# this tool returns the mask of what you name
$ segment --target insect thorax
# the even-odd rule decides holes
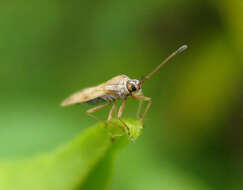
[[[127,82],[130,79],[128,78],[125,79],[120,81],[119,84],[112,85],[114,84],[108,85],[106,86],[106,90],[111,92],[113,92],[107,95],[109,95],[108,97],[114,98],[118,98],[116,99],[127,97],[125,96],[129,95],[129,92],[126,86]]]
[[[84,103],[87,104],[94,104],[104,102],[111,102],[120,99],[125,98],[128,94],[129,96],[129,92],[126,87],[126,83],[129,78],[128,78],[124,80],[122,80],[118,83],[120,84],[111,84],[106,86],[105,89],[110,93],[108,93],[104,95],[88,101]]]

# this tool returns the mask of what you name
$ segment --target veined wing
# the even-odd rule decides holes
[[[94,87],[87,88],[75,93],[66,99],[60,104],[63,106],[65,106],[80,103],[96,103],[100,102],[105,101],[102,97],[107,97],[107,95],[114,95],[114,96],[118,95],[119,87],[120,83],[129,79],[126,75],[119,75],[115,77],[114,77],[106,82]]]

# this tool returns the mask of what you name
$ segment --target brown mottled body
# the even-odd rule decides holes
[[[128,76],[124,75],[118,75],[107,81],[97,86],[84,89],[80,91],[75,93],[63,101],[61,105],[66,106],[74,104],[90,104],[90,105],[99,103],[104,102],[108,102],[107,104],[101,105],[87,110],[87,114],[92,117],[100,121],[103,121],[91,113],[106,107],[110,104],[114,104],[113,105],[109,114],[107,121],[110,122],[115,111],[116,107],[116,103],[115,101],[119,99],[124,99],[124,103],[121,106],[118,113],[118,118],[123,124],[126,128],[128,131],[128,128],[124,121],[121,120],[121,118],[123,111],[125,107],[126,99],[129,95],[130,96],[136,97],[136,95],[142,95],[142,91],[140,87],[137,85],[139,85],[139,81],[135,79],[131,80]],[[135,90],[129,88],[129,83],[133,88],[134,86]],[[144,96],[140,96],[140,98],[142,97]]]
[[[118,75],[107,81],[97,86],[84,89],[80,91],[75,93],[63,101],[61,105],[64,106],[80,103],[89,104],[94,104],[106,101],[109,102],[115,101],[115,100],[123,98],[129,94],[129,92],[126,88],[126,84],[129,79],[130,81],[130,78],[125,75]]]

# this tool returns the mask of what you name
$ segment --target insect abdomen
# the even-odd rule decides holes
[[[90,104],[95,104],[103,102],[110,102],[114,101],[118,99],[120,99],[120,98],[116,96],[111,94],[108,94],[106,95],[92,99],[82,103],[87,104],[92,105]]]
[[[97,97],[99,98],[92,99],[82,103],[90,105],[99,103],[104,102],[104,98],[103,100],[101,97]]]

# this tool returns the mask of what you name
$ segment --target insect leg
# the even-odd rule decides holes
[[[141,112],[143,101],[141,100],[140,99],[138,108],[137,113],[137,118],[141,118],[142,116],[141,117]]]
[[[113,125],[118,127],[119,128],[123,129],[124,131],[124,128],[119,125],[115,123],[111,122],[112,117],[116,109],[117,105],[117,104],[115,100],[109,113],[109,115],[107,121],[107,122],[112,124]],[[113,140],[115,137],[121,136],[124,134],[110,134]],[[126,134],[126,131],[125,132]]]
[[[137,112],[137,116],[136,114],[137,118],[141,119],[142,118],[141,113],[142,108],[143,100],[139,100],[139,104]],[[142,93],[141,91],[140,96],[144,96],[143,91]]]
[[[87,115],[89,115],[89,116],[94,118],[95,119],[104,123],[106,124],[104,125],[107,125],[106,121],[103,120],[99,118],[93,114],[92,113],[106,107],[110,104],[108,103],[106,104],[97,106],[86,111]]]
[[[118,118],[125,127],[128,134],[129,136],[130,134],[130,133],[129,129],[127,125],[121,118],[123,112],[126,104],[127,99],[125,98],[122,104],[119,109],[118,114]]]
[[[132,96],[133,98],[141,101],[147,101],[148,103],[143,114],[142,119],[142,126],[144,123],[144,119],[152,103],[152,99],[150,97],[140,96]]]
[[[110,122],[114,113],[116,109],[116,102],[114,102],[110,111],[108,117],[107,121]]]
[[[108,106],[109,104],[110,106],[110,103],[106,103],[108,104],[101,105],[90,109],[86,111],[87,114],[91,117],[92,117],[97,120],[104,123],[105,125],[106,130],[107,128],[108,122],[110,122],[111,124],[111,121],[112,115],[114,112],[116,107],[116,103],[114,103],[109,114],[108,120],[106,121],[103,120],[99,118],[93,114],[92,113]],[[120,136],[122,135],[120,134],[115,134],[115,135],[111,133],[108,130],[108,132],[111,137],[112,141],[113,141],[115,137]],[[117,125],[113,123],[112,123],[113,125]],[[119,124],[118,127],[120,127]],[[109,119],[110,117],[110,120]]]

